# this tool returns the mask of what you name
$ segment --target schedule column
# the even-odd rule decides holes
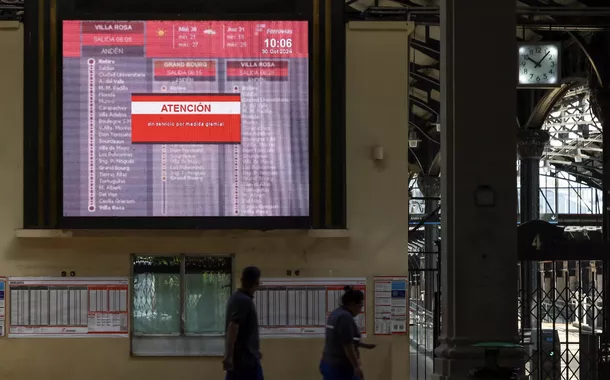
[[[81,92],[87,95],[87,134],[81,137],[81,143],[86,145],[87,213],[94,213],[98,216],[111,216],[117,214],[124,216],[147,215],[150,201],[147,185],[147,167],[146,154],[148,147],[141,145],[133,145],[131,139],[131,93],[147,92],[147,63],[144,54],[144,22],[125,22],[87,21],[82,23],[82,60],[86,70],[86,81],[80,85],[85,87]]]

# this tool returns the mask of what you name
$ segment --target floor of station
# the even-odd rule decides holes
[[[544,329],[553,329],[553,326],[558,332],[561,343],[561,353],[562,357],[561,364],[561,379],[579,379],[579,369],[581,360],[579,350],[579,332],[577,327],[562,325],[555,325],[548,323],[542,323]],[[422,352],[418,352],[416,348],[411,345],[410,352],[410,380],[425,380],[430,378],[433,372],[433,360]],[[526,363],[526,369],[529,373],[529,363]]]
[[[430,378],[433,373],[433,360],[428,356],[421,352],[418,352],[417,349],[411,346],[410,351],[410,380],[425,380]]]

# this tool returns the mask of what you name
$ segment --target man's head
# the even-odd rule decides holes
[[[244,268],[242,272],[241,283],[243,291],[244,290],[253,295],[260,285],[260,281],[261,273],[260,269],[254,266],[249,266]]]

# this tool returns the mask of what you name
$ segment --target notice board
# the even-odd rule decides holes
[[[6,277],[0,275],[0,337],[5,337],[6,319],[6,315],[5,313],[6,309],[6,305],[5,301],[6,297]]]
[[[340,306],[344,288],[346,284],[364,292],[366,305],[366,278],[267,278],[261,280],[261,286],[255,295],[255,303],[259,319],[260,333],[262,337],[324,337],[327,317],[334,309]],[[362,335],[366,337],[366,308],[364,308],[363,313],[355,318]]]
[[[403,335],[407,333],[407,327],[408,323],[407,318],[408,305],[407,290],[408,278],[402,276],[394,277],[380,276],[374,278],[375,294],[375,303],[374,307],[375,311],[375,326],[374,335]]]
[[[129,278],[27,277],[9,277],[8,284],[10,311],[8,338],[39,337],[69,338],[74,337],[128,337],[129,307]]]

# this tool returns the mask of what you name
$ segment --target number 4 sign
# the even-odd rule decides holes
[[[536,251],[540,251],[542,248],[542,241],[540,235],[541,234],[536,234],[534,238],[532,243],[532,247],[534,247]]]
[[[561,228],[542,220],[535,220],[521,224],[518,228],[518,246],[519,258],[522,260],[530,260],[545,259],[541,256],[553,256],[553,244],[563,240],[563,230]]]

